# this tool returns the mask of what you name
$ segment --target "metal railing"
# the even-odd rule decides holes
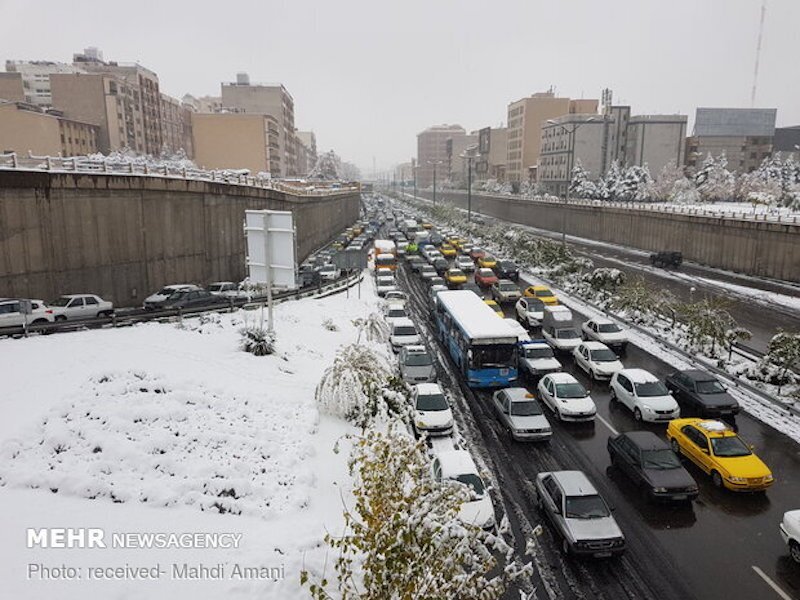
[[[245,186],[278,191],[294,195],[311,196],[323,196],[347,192],[360,191],[360,184],[352,182],[343,183],[335,182],[279,179],[258,175],[253,176],[246,170],[208,170],[170,164],[168,162],[122,161],[106,158],[98,159],[86,157],[35,156],[31,154],[24,156],[14,153],[0,154],[0,170],[9,170],[98,174],[153,177],[190,180]]]

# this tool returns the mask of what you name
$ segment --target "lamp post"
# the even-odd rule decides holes
[[[472,162],[475,157],[473,152],[468,149],[460,155],[460,158],[467,160],[468,172],[468,207],[467,205],[468,213],[468,223],[471,222],[471,206],[472,196],[471,192],[472,178]]]
[[[426,163],[433,166],[433,206],[435,209],[436,197],[436,182],[437,166],[445,161],[439,160],[431,161],[433,160],[428,160]]]
[[[566,227],[567,207],[570,197],[570,191],[575,149],[575,132],[581,126],[587,123],[596,121],[595,117],[590,117],[583,122],[574,123],[571,129],[565,125],[552,120],[547,120],[546,123],[560,127],[564,131],[568,134],[569,138],[568,146],[569,150],[569,154],[567,176],[567,184],[562,215],[562,246],[566,246]]]

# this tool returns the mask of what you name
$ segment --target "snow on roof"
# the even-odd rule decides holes
[[[697,426],[710,432],[722,432],[729,431],[730,427],[725,423],[721,421],[715,420],[701,420],[696,423]]]
[[[557,384],[562,383],[576,383],[577,381],[574,376],[568,373],[562,372],[558,372],[547,375],[553,382]]]
[[[411,326],[416,328],[414,322],[409,318],[400,318],[395,320],[392,326],[396,328],[399,327],[406,327]]]
[[[440,453],[436,456],[439,460],[443,477],[451,478],[463,474],[477,474],[478,472],[474,461],[468,451],[464,450],[448,450]]]
[[[426,347],[422,345],[407,345],[404,350],[408,353],[426,353],[427,351]]]
[[[529,392],[526,388],[522,387],[511,387],[504,390],[512,402],[528,401],[534,398],[534,395]]]
[[[415,386],[418,395],[427,395],[442,394],[443,392],[440,386],[436,383],[420,383]]]
[[[615,322],[610,319],[602,317],[596,317],[592,319],[591,320],[591,321],[597,324],[615,324],[613,323]]]
[[[658,381],[660,379],[648,371],[640,368],[628,368],[620,371],[620,375],[624,375],[634,383],[645,383]]]
[[[559,482],[566,496],[571,496],[598,495],[597,491],[586,476],[582,471],[557,471],[551,473]]]
[[[517,342],[517,333],[503,320],[497,318],[497,314],[475,294],[468,290],[456,290],[454,291],[441,291],[438,296],[441,303],[468,336],[473,340],[506,338],[509,343]]]
[[[583,343],[586,348],[590,350],[604,350],[609,348],[603,343],[598,341],[592,341],[590,340]]]

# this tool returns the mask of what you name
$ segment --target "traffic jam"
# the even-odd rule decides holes
[[[455,231],[441,228],[409,204],[377,195],[368,210],[380,215],[381,229],[372,249],[376,292],[381,296],[400,375],[411,388],[412,430],[416,436],[425,436],[431,449],[433,477],[458,480],[472,488],[472,501],[463,505],[461,517],[488,530],[509,529],[514,537],[535,536],[540,546],[539,571],[552,577],[551,585],[580,590],[587,579],[606,585],[611,579],[619,584],[619,597],[652,597],[652,589],[664,589],[663,597],[683,597],[682,588],[707,598],[749,592],[751,597],[770,597],[778,588],[757,562],[775,560],[789,582],[800,584],[800,501],[793,486],[781,485],[781,467],[796,468],[797,446],[746,414],[718,377],[701,369],[676,369],[630,342],[627,330],[612,318],[584,316],[543,282],[521,272],[513,257],[498,257]],[[764,530],[745,544],[741,531]],[[725,578],[730,569],[742,569],[742,578]],[[739,532],[731,518],[749,523]]]

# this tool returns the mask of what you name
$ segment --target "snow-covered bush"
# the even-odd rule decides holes
[[[275,334],[266,329],[258,326],[250,326],[240,329],[240,344],[243,351],[259,356],[266,356],[275,353]]]
[[[583,280],[587,282],[594,290],[598,291],[613,292],[626,282],[626,276],[624,272],[614,268],[601,267],[583,275]]]
[[[779,386],[778,392],[780,393],[780,386],[790,383],[794,383],[797,380],[796,373],[800,368],[800,333],[792,333],[781,331],[770,340],[768,351],[762,360],[767,364],[774,366],[776,370],[775,374],[776,378],[775,384]]]
[[[334,321],[330,318],[326,319],[322,322],[322,324],[323,328],[328,331],[334,332],[339,331],[339,328]]]
[[[531,573],[531,566],[520,566],[513,561],[513,549],[501,538],[460,520],[458,516],[460,506],[471,498],[469,488],[463,484],[439,484],[430,475],[430,462],[423,442],[414,440],[405,432],[391,426],[385,433],[370,429],[354,439],[349,465],[354,479],[355,506],[345,508],[345,532],[341,537],[330,534],[325,538],[337,556],[334,565],[336,577],[326,577],[325,573],[301,572],[301,584],[308,587],[314,600],[327,600],[333,597],[356,599],[457,598],[461,600],[490,600],[502,597],[509,583]],[[336,581],[335,589],[330,589],[329,579]]]
[[[373,312],[366,317],[353,320],[353,325],[357,328],[358,332],[357,344],[361,342],[363,336],[367,342],[372,342],[383,343],[388,341],[390,332],[385,319],[380,314]]]

